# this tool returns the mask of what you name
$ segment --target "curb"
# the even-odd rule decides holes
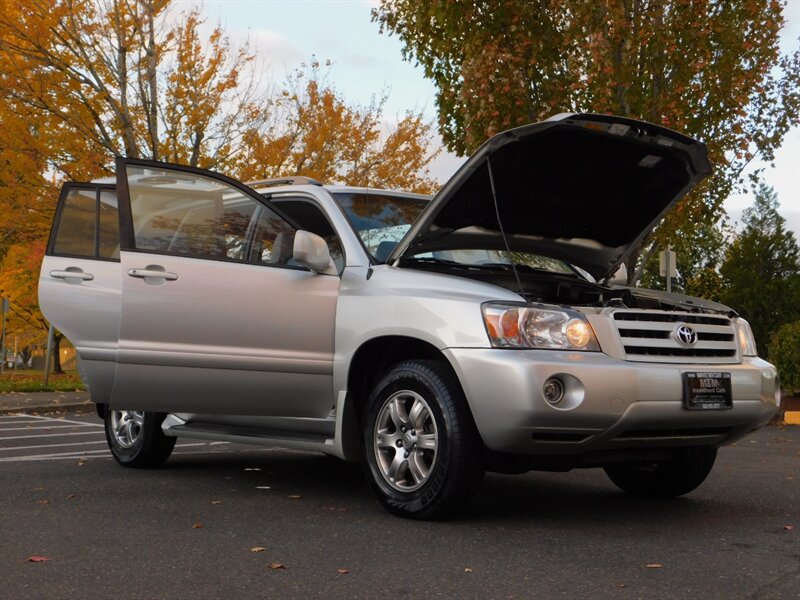
[[[786,411],[783,415],[783,421],[785,425],[800,425],[800,411]]]
[[[22,406],[0,407],[0,415],[5,415],[18,413],[33,414],[47,414],[72,412],[78,409],[90,410],[91,412],[95,412],[94,404],[88,400],[83,402],[63,404],[55,404],[32,406]]]

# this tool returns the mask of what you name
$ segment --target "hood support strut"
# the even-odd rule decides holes
[[[489,178],[494,206],[495,212],[497,218],[499,230],[508,255],[518,288],[519,295],[524,298],[524,291],[509,244],[508,239],[505,233],[500,214],[499,207],[491,162],[488,153],[486,157],[486,162]]]

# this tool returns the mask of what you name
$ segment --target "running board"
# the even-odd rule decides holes
[[[237,443],[241,443],[307,450],[317,450],[328,454],[334,441],[327,436],[319,434],[290,432],[203,422],[187,422],[171,414],[166,417],[161,426],[164,434],[171,437],[190,438]]]

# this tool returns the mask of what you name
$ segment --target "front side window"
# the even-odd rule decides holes
[[[295,229],[270,209],[234,186],[205,175],[150,166],[126,165],[135,248],[139,250],[217,260],[231,260],[276,265],[287,265],[291,257]]]
[[[419,197],[364,193],[335,193],[334,196],[340,205],[368,251],[377,262],[385,262],[390,253],[405,234],[427,204],[429,199]]]

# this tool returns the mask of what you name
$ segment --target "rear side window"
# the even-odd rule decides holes
[[[62,193],[61,202],[54,225],[51,241],[50,254],[84,258],[117,260],[119,256],[119,224],[116,192],[111,188],[91,187],[65,187]]]

